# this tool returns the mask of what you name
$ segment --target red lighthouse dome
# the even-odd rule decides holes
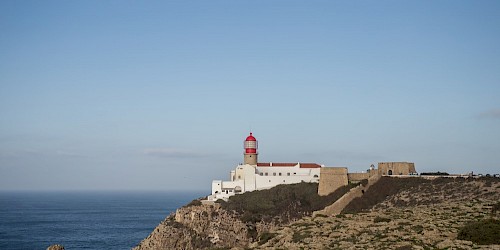
[[[245,154],[256,154],[257,152],[257,147],[258,147],[256,138],[250,132],[250,135],[245,139],[244,144]]]
[[[256,138],[252,135],[254,134],[250,132],[250,133],[249,137],[248,135],[245,141],[256,141]]]

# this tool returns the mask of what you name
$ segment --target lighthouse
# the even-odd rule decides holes
[[[258,144],[256,139],[252,134],[250,131],[250,135],[245,139],[244,144],[244,164],[253,165],[257,165],[257,157],[258,153],[257,152]]]
[[[243,143],[244,149],[244,159],[243,164],[237,165],[235,169],[230,171],[230,181],[212,180],[212,193],[206,199],[212,202],[219,199],[228,200],[230,196],[247,192],[272,188],[278,185],[305,182],[319,182],[320,172],[322,165],[314,163],[286,162],[258,162],[258,142],[251,132],[246,138]],[[347,177],[344,179],[347,181]]]

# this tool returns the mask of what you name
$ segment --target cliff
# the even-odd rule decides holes
[[[307,183],[282,186],[265,191],[252,192],[233,197],[229,202],[212,205],[201,205],[198,201],[177,210],[158,225],[151,234],[134,249],[246,249],[322,249],[326,248],[339,249],[358,249],[362,248],[381,249],[433,249],[437,248],[486,249],[500,249],[499,245],[479,245],[470,241],[458,239],[459,230],[469,222],[490,218],[499,220],[498,209],[494,210],[500,199],[500,182],[498,178],[466,179],[441,178],[434,180],[428,180],[421,178],[397,178],[383,177],[360,197],[354,199],[338,216],[327,216],[322,214],[312,215],[313,211],[321,210],[349,191],[350,186],[328,197],[315,196],[310,192],[318,187]]]
[[[243,248],[267,238],[269,233],[275,230],[280,226],[286,225],[303,217],[311,215],[314,211],[322,209],[337,200],[354,186],[346,186],[327,196],[321,196],[317,195],[318,183],[301,183],[288,185],[280,185],[271,189],[251,192],[231,197],[228,202],[222,202],[211,205],[202,205],[200,201],[194,201],[190,204],[177,210],[174,214],[170,215],[155,228],[152,233],[137,246],[135,250],[152,249],[203,249],[239,247]]]
[[[209,206],[205,205],[197,205],[180,208],[175,213],[170,215],[155,228],[153,232],[134,249],[201,249],[217,247],[239,246],[243,247],[249,243],[249,239],[247,236],[249,231],[249,227],[238,219],[236,215],[220,208],[219,204]]]

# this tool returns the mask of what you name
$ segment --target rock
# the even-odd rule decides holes
[[[271,222],[267,223],[260,222],[251,225],[247,223],[242,222],[237,214],[229,212],[221,208],[217,203],[213,205],[198,205],[179,208],[176,212],[168,217],[154,229],[152,233],[137,246],[134,250],[153,249],[200,249],[223,248],[244,248],[250,244],[255,240],[251,235],[256,236],[265,231],[273,231],[278,226]]]
[[[452,240],[448,239],[445,240],[437,244],[436,247],[439,249],[444,249],[449,248],[453,246],[454,246],[454,244]]]
[[[64,246],[57,244],[53,245],[52,245],[47,248],[47,250],[65,250]]]

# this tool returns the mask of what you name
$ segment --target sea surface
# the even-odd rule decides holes
[[[0,249],[44,249],[53,244],[62,244],[67,250],[82,249],[129,249],[137,245],[143,239],[148,236],[157,225],[167,216],[176,209],[205,194],[201,191],[181,192],[87,192],[74,192],[0,192]]]

